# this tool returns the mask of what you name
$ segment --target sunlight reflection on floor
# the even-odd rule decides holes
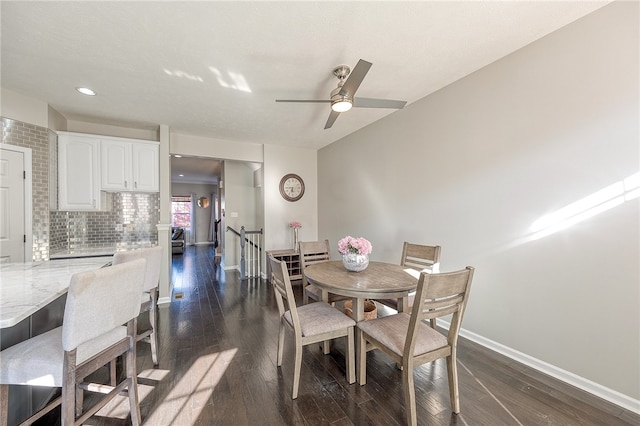
[[[170,424],[183,425],[191,425],[197,420],[199,412],[209,401],[213,392],[236,353],[238,349],[232,349],[199,357],[169,393],[155,411],[146,418],[143,417],[143,423],[150,425]],[[144,405],[144,399],[157,389],[144,383],[152,381],[161,382],[171,371],[159,369],[149,369],[141,372],[138,376],[140,382],[138,386],[140,405]],[[124,396],[118,396],[100,411],[95,416],[123,419],[129,417],[129,405],[128,398]],[[93,424],[91,418],[86,424]]]

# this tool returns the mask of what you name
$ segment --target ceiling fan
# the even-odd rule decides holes
[[[348,111],[351,107],[370,108],[385,108],[402,109],[405,105],[407,101],[356,97],[354,96],[373,63],[360,59],[352,71],[348,65],[341,65],[333,69],[333,74],[339,79],[338,86],[330,92],[330,99],[314,100],[276,99],[277,102],[318,103],[331,103],[331,111],[324,128],[325,129],[331,128],[340,113]]]

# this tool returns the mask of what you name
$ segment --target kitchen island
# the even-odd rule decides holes
[[[0,328],[3,329],[14,326],[66,293],[69,285],[71,276],[76,273],[100,268],[112,260],[110,256],[76,259],[65,259],[40,262],[12,263],[0,264]]]
[[[0,349],[6,348],[62,325],[67,292],[71,277],[76,273],[98,269],[111,262],[112,256],[101,257],[81,258],[37,262],[0,264]],[[32,413],[34,408],[49,400],[52,394],[52,389],[26,386],[10,386],[8,414],[10,424],[15,424]]]

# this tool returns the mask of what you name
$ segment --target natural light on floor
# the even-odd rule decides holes
[[[196,359],[189,369],[180,380],[172,389],[158,408],[145,420],[145,424],[162,424],[191,425],[197,422],[199,412],[208,402],[216,386],[220,381],[238,349],[231,349],[224,351],[205,355]]]
[[[171,424],[176,425],[192,425],[198,423],[199,412],[209,403],[210,398],[236,353],[238,349],[233,349],[204,355],[196,359],[190,367],[164,398],[162,402],[147,416],[143,416],[144,424],[153,425]],[[145,384],[150,381],[160,382],[168,375],[169,371],[160,369],[149,369],[138,373],[139,383],[139,395],[140,405],[144,405],[144,399],[154,392],[158,392],[158,387]],[[129,414],[129,406],[128,399],[123,396],[118,396],[98,412],[97,416],[125,419]],[[93,424],[90,419],[86,424]]]

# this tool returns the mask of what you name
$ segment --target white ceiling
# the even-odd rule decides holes
[[[222,161],[216,159],[192,157],[179,157],[171,156],[171,181],[175,183],[201,183],[217,185],[221,179],[222,169]]]
[[[338,81],[330,73],[339,63],[354,66],[360,57],[374,64],[358,90],[358,96],[407,100],[409,104],[597,9],[610,1],[546,1],[502,1],[262,2],[97,2],[39,2],[1,1],[1,87],[44,100],[68,119],[155,130],[159,124],[168,124],[172,131],[234,141],[321,148],[395,111],[383,109],[355,108],[341,115],[330,130],[323,129],[329,113],[329,104],[276,104],[275,98],[326,99]],[[73,89],[79,86],[92,87],[98,94],[94,97],[81,96]]]

